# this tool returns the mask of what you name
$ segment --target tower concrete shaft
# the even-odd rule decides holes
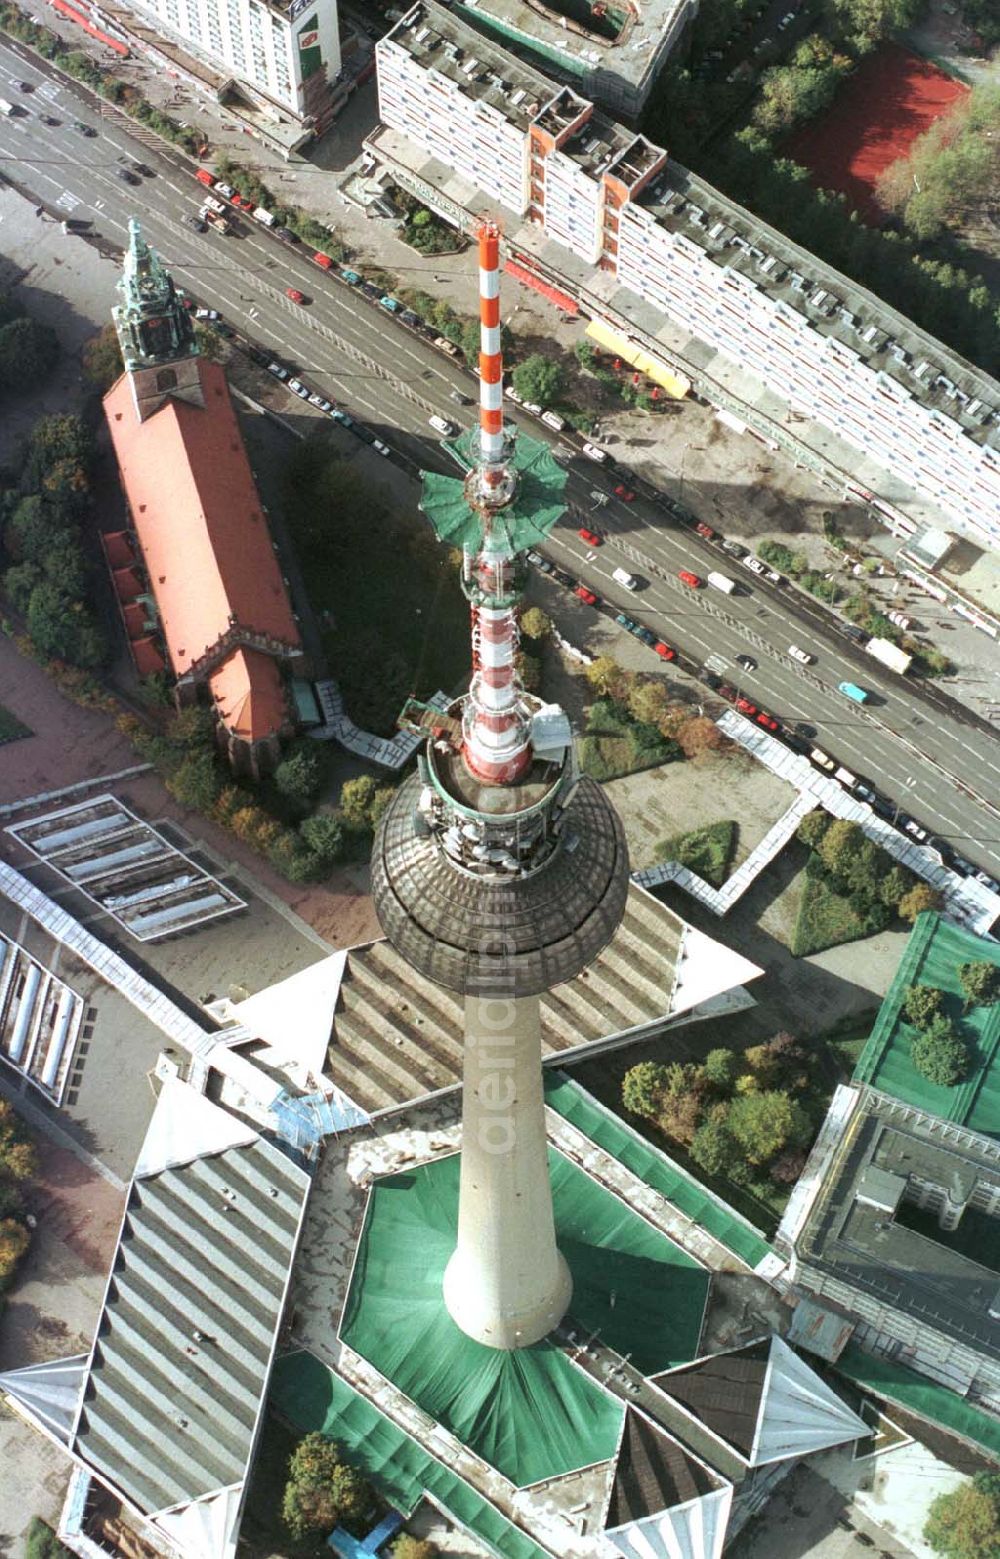
[[[528,1346],[546,1336],[564,1316],[573,1290],[569,1269],[557,1248],[548,1164],[542,1080],[540,1008],[538,996],[514,998],[466,996],[461,1175],[457,1247],[445,1272],[443,1291],[449,1313],[463,1332],[486,1345],[507,1350]]]

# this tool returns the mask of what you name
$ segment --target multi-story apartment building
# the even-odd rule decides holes
[[[336,0],[125,0],[131,9],[148,25],[174,39],[192,54],[202,57],[217,72],[228,75],[251,96],[298,119],[324,120],[331,98],[331,85],[342,69]]]
[[[420,0],[377,47],[380,111],[384,125],[400,133],[432,159],[420,167],[420,188],[439,188],[452,212],[464,197],[466,208],[486,200],[543,231],[545,261],[567,277],[567,291],[585,289],[573,278],[606,271],[623,290],[622,311],[629,296],[672,323],[691,343],[675,362],[696,381],[711,361],[732,365],[754,380],[775,424],[789,413],[810,426],[832,433],[849,456],[854,450],[885,475],[887,487],[920,499],[925,520],[929,509],[937,522],[1000,548],[1000,385],[862,289],[687,172],[651,143],[596,112],[593,105],[503,51],[431,0]],[[508,243],[516,245],[518,222],[505,224]],[[861,495],[879,504],[878,481]]]
[[[560,0],[548,5],[541,0],[459,0],[458,7],[476,28],[491,33],[599,105],[624,118],[636,119],[646,102],[660,72],[698,8],[698,0],[615,0],[615,4],[580,7]]]

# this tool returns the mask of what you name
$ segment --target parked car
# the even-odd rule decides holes
[[[322,411],[327,414],[332,410],[332,404],[324,397],[315,392],[308,394],[308,402]]]
[[[341,268],[340,275],[344,281],[353,286],[360,285],[362,278],[357,272],[349,268]]]
[[[738,711],[749,717],[755,716],[758,712],[757,706],[752,701],[742,696],[738,696],[735,700],[735,706]]]
[[[603,464],[607,462],[609,457],[606,451],[591,443],[585,442],[582,447],[583,454],[589,459],[597,463]]]
[[[747,554],[742,560],[747,568],[753,573],[758,576],[763,575],[767,572],[766,565],[758,558],[751,554]]]
[[[401,308],[399,301],[389,295],[382,295],[379,299],[380,305],[388,311],[394,313],[398,312]]]
[[[458,349],[456,345],[442,336],[434,336],[432,344],[452,357],[458,356]]]
[[[634,619],[631,619],[627,614],[619,613],[615,617],[616,624],[624,628],[631,633],[635,632],[638,626]]]
[[[915,819],[907,814],[900,812],[897,820],[905,832],[912,836],[920,844],[926,843],[930,836],[928,831]]]
[[[289,370],[279,363],[273,361],[266,364],[267,371],[279,380],[284,381],[289,379]]]
[[[220,318],[217,318],[209,322],[213,330],[226,339],[231,339],[235,337],[236,333],[233,327]]]
[[[704,582],[700,576],[688,570],[678,570],[678,577],[688,588],[697,589],[703,587]]]
[[[615,496],[625,503],[631,503],[635,501],[636,495],[634,491],[628,488],[623,484],[618,484],[614,490]]]
[[[640,626],[635,630],[635,635],[638,639],[649,647],[655,647],[657,641],[656,636],[648,627]]]
[[[598,605],[598,598],[596,594],[587,587],[581,584],[576,589],[575,594],[584,602],[592,607]]]
[[[584,527],[578,529],[578,536],[589,546],[595,548],[600,547],[603,543],[603,538],[596,533]]]
[[[355,427],[354,419],[345,411],[338,407],[334,407],[329,414],[331,418],[339,423],[343,426],[350,429]]]
[[[859,779],[855,784],[853,788],[853,794],[859,799],[871,805],[875,802],[877,795],[875,788],[865,780]]]
[[[419,328],[422,323],[419,316],[413,310],[403,309],[399,316],[400,320],[410,328]]]
[[[676,659],[676,651],[668,644],[661,640],[656,640],[653,646],[654,650],[660,657],[666,661],[671,661]]]
[[[301,291],[293,287],[287,287],[284,294],[294,303],[302,306],[305,302],[305,297]]]
[[[274,227],[272,230],[279,238],[288,243],[293,244],[299,244],[300,240],[297,234],[285,227]]]
[[[292,378],[288,380],[287,386],[294,394],[300,398],[308,400],[309,392],[307,388],[301,381],[296,378]]]
[[[780,730],[780,724],[777,719],[765,711],[760,710],[756,716],[756,723],[768,731],[772,733],[776,732]]]
[[[574,577],[564,570],[557,567],[553,569],[553,577],[564,587],[571,590],[575,590],[578,582]]]
[[[746,558],[748,550],[741,544],[735,541],[726,539],[722,541],[720,545],[723,551],[734,557],[741,559]]]
[[[533,403],[524,399],[521,404],[524,410],[536,416],[541,416],[543,409],[541,405],[537,403]]]
[[[526,554],[527,561],[534,567],[545,573],[552,572],[552,565],[543,557],[535,551],[529,550]]]
[[[695,523],[694,528],[696,532],[706,539],[715,539],[717,534],[713,528],[705,522],[699,521]]]
[[[980,869],[974,873],[975,880],[985,887],[991,892],[995,894],[1000,894],[1000,883],[984,871]]]
[[[204,307],[197,307],[195,310],[195,318],[198,320],[213,321],[219,318],[219,311],[217,310]]]
[[[504,396],[516,404],[523,404],[522,398],[510,383],[504,389]]]
[[[372,440],[373,446],[378,453],[384,457],[388,457],[392,454],[390,448],[382,441],[377,438]]]
[[[331,257],[322,252],[317,251],[312,256],[313,262],[322,269],[329,270],[333,267],[333,262]]]

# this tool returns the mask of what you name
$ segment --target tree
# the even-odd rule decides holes
[[[391,1549],[391,1559],[439,1559],[439,1551],[435,1545],[426,1539],[421,1539],[409,1534],[404,1533],[396,1540]]]
[[[175,770],[166,779],[167,788],[180,804],[206,814],[212,810],[220,792],[221,781],[212,750],[204,749],[187,753]]]
[[[838,819],[831,822],[817,848],[817,852],[828,870],[836,876],[841,877],[845,876],[861,845],[866,839],[858,823]]]
[[[81,355],[84,376],[99,394],[103,395],[121,374],[124,369],[117,333],[113,324],[108,324],[84,344]]]
[[[959,969],[959,979],[968,1007],[980,1005],[992,1005],[1000,1001],[1000,967],[989,961],[983,960],[962,964]]]
[[[345,833],[342,820],[331,812],[320,812],[303,820],[299,828],[299,836],[306,847],[327,869],[343,857],[345,846]]]
[[[25,492],[39,491],[43,488],[46,476],[60,461],[69,461],[82,468],[85,472],[89,471],[94,452],[93,438],[80,418],[71,414],[61,414],[43,418],[34,426],[21,476],[21,489]]]
[[[625,1108],[631,1113],[648,1118],[655,1118],[660,1110],[668,1086],[668,1068],[659,1063],[647,1061],[638,1064],[627,1070],[622,1083],[622,1101]]]
[[[933,1550],[947,1559],[995,1559],[1000,1550],[1000,1474],[980,1472],[950,1492],[939,1495],[932,1501],[923,1532],[924,1538]]]
[[[634,720],[644,724],[655,725],[659,732],[660,723],[665,714],[668,702],[667,690],[662,683],[654,681],[639,681],[634,684],[628,695],[628,709]]]
[[[911,1044],[911,1058],[916,1069],[929,1081],[938,1086],[951,1087],[963,1080],[969,1069],[969,1055],[965,1043],[946,1017],[940,1014],[931,1020],[927,1027],[914,1038]]]
[[[2,1218],[0,1222],[0,1288],[10,1279],[27,1250],[30,1240],[30,1233],[23,1224],[12,1218]]]
[[[33,1177],[38,1171],[37,1151],[30,1135],[8,1100],[0,1098],[0,1174],[18,1181],[24,1181]]]
[[[73,665],[87,667],[99,665],[106,656],[107,646],[102,632],[86,605],[64,595],[53,585],[45,580],[32,591],[26,614],[28,633],[36,647],[46,657],[63,660]]]
[[[610,656],[599,656],[585,668],[584,674],[588,684],[600,698],[614,696],[623,678],[624,672]]]
[[[340,799],[340,806],[345,818],[350,825],[356,828],[368,827],[370,809],[377,789],[375,780],[370,775],[361,775],[343,782]]]
[[[905,992],[902,1006],[905,1018],[911,1024],[920,1029],[927,1029],[940,1010],[944,992],[938,988],[914,984],[909,986]]]
[[[941,892],[924,882],[918,882],[899,902],[897,908],[899,916],[912,924],[922,912],[936,911],[941,907],[942,897]]]
[[[910,891],[917,881],[912,872],[897,863],[886,872],[878,887],[878,894],[881,902],[889,908],[896,909],[902,898]]]
[[[705,1081],[715,1088],[721,1090],[728,1090],[732,1085],[736,1071],[736,1057],[731,1049],[720,1047],[709,1051],[705,1058],[702,1070]]]
[[[69,1559],[72,1551],[64,1546],[58,1539],[52,1527],[39,1516],[34,1516],[25,1533],[25,1559],[60,1559],[64,1556]]]
[[[59,356],[58,338],[52,328],[28,317],[22,317],[0,326],[0,390],[23,389],[29,391],[50,374]]]
[[[739,1158],[739,1149],[726,1125],[725,1120],[713,1117],[702,1123],[695,1132],[689,1148],[690,1157],[709,1175],[724,1175],[729,1173],[735,1160]]]
[[[818,849],[827,832],[831,822],[831,816],[821,809],[817,809],[803,816],[797,830],[797,839],[808,848],[814,851]]]
[[[530,606],[521,613],[520,620],[520,630],[523,637],[534,640],[542,640],[550,634],[552,627],[551,621],[547,614],[536,606]]]
[[[371,1491],[356,1470],[342,1461],[339,1447],[320,1433],[314,1431],[303,1438],[290,1458],[289,1472],[282,1503],[282,1517],[294,1537],[301,1538],[315,1532],[328,1533],[344,1521],[355,1521],[365,1516],[372,1506]]]
[[[524,401],[546,407],[558,398],[563,382],[563,370],[560,362],[535,353],[513,369],[512,377],[513,386]]]
[[[731,744],[711,718],[707,716],[692,716],[679,726],[676,733],[676,739],[687,759],[698,760],[730,748]]]
[[[274,784],[280,795],[294,807],[304,812],[313,805],[321,784],[322,776],[319,756],[313,743],[310,747],[303,746],[289,753],[277,766],[274,772]]]
[[[213,744],[215,723],[212,712],[206,707],[196,704],[190,704],[172,713],[167,725],[166,735],[171,745],[186,751],[194,750]]]
[[[745,1154],[750,1165],[764,1164],[785,1148],[803,1146],[808,1139],[812,1129],[809,1117],[802,1105],[783,1091],[772,1090],[736,1098],[731,1105],[727,1119],[728,1129]]]
[[[377,829],[386,811],[397,793],[394,786],[383,786],[377,788],[373,796],[368,812],[369,823],[373,830]]]
[[[769,1176],[777,1185],[793,1185],[802,1173],[808,1155],[804,1148],[795,1148],[781,1153],[774,1159],[769,1168]]]

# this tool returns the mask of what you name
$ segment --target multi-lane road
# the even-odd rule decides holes
[[[534,434],[552,442],[569,467],[568,495],[579,517],[568,516],[551,538],[552,559],[598,592],[607,604],[638,618],[698,665],[711,653],[729,662],[728,680],[782,721],[815,726],[819,744],[995,877],[1000,873],[1000,742],[980,721],[886,670],[845,639],[831,619],[794,591],[763,584],[713,544],[678,524],[664,504],[645,493],[629,504],[614,497],[614,487],[629,475],[593,464],[535,420],[510,408]],[[0,172],[53,215],[92,223],[91,234],[120,251],[132,214],[169,263],[178,284],[294,369],[308,384],[364,421],[407,463],[449,469],[427,422],[433,413],[459,423],[474,414],[454,399],[476,394],[475,378],[372,301],[315,266],[304,246],[286,245],[248,218],[237,218],[242,236],[198,235],[184,220],[196,211],[203,193],[188,160],[143,135],[140,143],[129,121],[6,41],[0,44],[0,93],[24,112],[0,121]],[[712,567],[744,583],[745,593],[732,596],[686,590],[675,577],[683,567],[704,577]],[[872,707],[858,711],[835,688],[844,680],[859,682],[873,693]],[[623,564],[646,582],[632,594],[612,582],[612,569]],[[123,182],[117,170],[141,161],[154,172],[134,187]],[[589,549],[576,535],[581,522],[606,535],[601,549]],[[786,654],[792,642],[816,655],[815,665],[803,669]],[[570,597],[583,637],[594,610]],[[758,669],[744,673],[734,662],[740,652],[754,655]],[[96,300],[98,314],[111,305],[115,275],[108,266],[108,299]],[[284,296],[289,285],[307,296],[304,308]],[[89,139],[75,126],[79,120],[98,132]],[[21,79],[35,84],[32,93],[18,92]],[[650,650],[650,671],[660,665]],[[41,113],[59,121],[45,126]]]

